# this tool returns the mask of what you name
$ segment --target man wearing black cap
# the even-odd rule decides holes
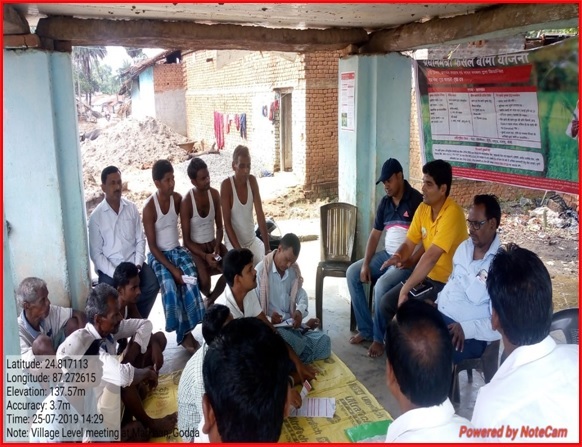
[[[357,344],[365,340],[373,340],[368,352],[369,357],[380,357],[384,351],[383,339],[386,326],[386,322],[380,312],[379,298],[400,282],[406,280],[411,273],[410,269],[414,264],[414,258],[403,268],[392,267],[387,269],[382,269],[383,263],[388,260],[404,241],[415,211],[422,201],[422,194],[413,188],[409,184],[403,177],[403,170],[401,165],[396,159],[390,158],[383,165],[380,177],[376,183],[383,183],[386,194],[380,202],[377,211],[374,226],[369,235],[364,258],[354,263],[348,268],[346,277],[359,333],[350,338],[350,343]],[[375,285],[374,293],[375,309],[373,320],[369,311],[365,294],[362,284],[371,282]],[[385,243],[385,250],[375,252],[383,230],[386,230]]]

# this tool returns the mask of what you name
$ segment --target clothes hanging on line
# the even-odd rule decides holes
[[[224,148],[225,139],[224,134],[224,117],[222,113],[214,111],[214,129],[217,147],[220,150]]]
[[[246,113],[242,113],[241,115],[240,113],[240,134],[242,138],[247,139],[246,117]]]

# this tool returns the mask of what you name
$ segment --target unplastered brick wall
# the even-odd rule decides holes
[[[274,170],[276,158],[275,156],[278,119],[268,119],[271,106],[278,97],[277,89],[289,89],[292,93],[293,122],[292,127],[293,168],[300,177],[305,175],[300,162],[305,159],[305,122],[304,118],[305,100],[305,81],[303,56],[295,53],[258,52],[242,51],[199,51],[188,55],[184,59],[186,85],[187,131],[190,140],[199,141],[204,140],[206,148],[210,148],[216,140],[214,129],[214,111],[219,112],[233,118],[230,122],[230,129],[226,125],[224,134],[225,146],[232,149],[241,143],[248,146],[252,154],[254,166]],[[246,114],[247,139],[243,138],[235,126],[234,115]],[[267,111],[267,116],[262,115],[265,107]]]
[[[437,49],[423,50],[417,51],[415,57],[419,59],[447,59],[449,54],[454,58],[469,58],[487,55],[511,53],[523,50],[525,42],[524,36],[516,36],[509,39],[499,39],[479,41],[467,44],[441,47]],[[487,193],[494,194],[502,201],[515,200],[522,197],[533,198],[540,198],[544,197],[544,191],[530,189],[495,183],[470,180],[454,177],[451,195],[461,206],[469,206],[472,202],[474,195]],[[410,163],[409,181],[413,186],[420,190],[422,183],[422,169],[420,131],[418,123],[417,100],[414,85],[411,92],[411,100]],[[578,195],[560,194],[569,206],[578,210]]]
[[[208,148],[216,140],[214,130],[214,111],[228,114],[247,113],[247,140],[242,139],[232,124],[229,133],[225,133],[225,146],[231,148],[244,143],[268,170],[280,169],[280,108],[271,119],[262,115],[265,106],[269,116],[271,104],[282,95],[291,94],[292,122],[292,170],[303,182],[307,196],[337,196],[338,156],[337,119],[337,74],[339,54],[334,51],[303,54],[270,52],[228,51],[200,51],[184,57],[187,90],[186,97],[189,139],[199,141],[204,139]]]
[[[339,53],[335,51],[309,53],[305,55],[306,103],[305,109],[306,129],[306,143],[305,192],[307,197],[312,198],[324,196],[338,196],[338,136],[337,132],[338,100],[338,85],[337,80]]]
[[[183,64],[159,64],[154,66],[154,93],[183,89],[185,88],[184,75],[184,68]]]

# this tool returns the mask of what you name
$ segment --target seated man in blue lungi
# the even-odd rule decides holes
[[[288,233],[283,237],[277,250],[270,253],[257,265],[257,293],[263,312],[271,318],[271,323],[277,327],[278,332],[293,349],[303,363],[310,363],[316,360],[328,358],[331,353],[331,341],[328,335],[320,331],[313,330],[319,325],[318,319],[310,319],[306,324],[302,324],[303,319],[308,315],[308,295],[302,287],[303,278],[296,262],[301,248],[299,239],[294,233]],[[288,321],[288,326],[276,326]]]
[[[143,223],[150,251],[148,255],[148,261],[155,273],[160,284],[165,315],[167,332],[176,331],[177,343],[192,353],[198,348],[198,344],[190,331],[203,319],[205,311],[204,305],[197,282],[197,272],[190,253],[179,244],[178,225],[178,217],[182,196],[174,191],[174,170],[169,160],[159,160],[153,165],[152,175],[157,191],[147,201],[143,211]]]

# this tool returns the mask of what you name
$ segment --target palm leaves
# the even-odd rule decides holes
[[[83,89],[85,93],[87,102],[91,105],[91,95],[96,89],[92,77],[92,72],[103,58],[107,55],[107,49],[103,46],[84,47],[74,46],[72,52],[73,64],[78,74],[77,85],[79,97],[81,92],[81,83],[85,84]],[[81,79],[81,74],[84,79]]]

